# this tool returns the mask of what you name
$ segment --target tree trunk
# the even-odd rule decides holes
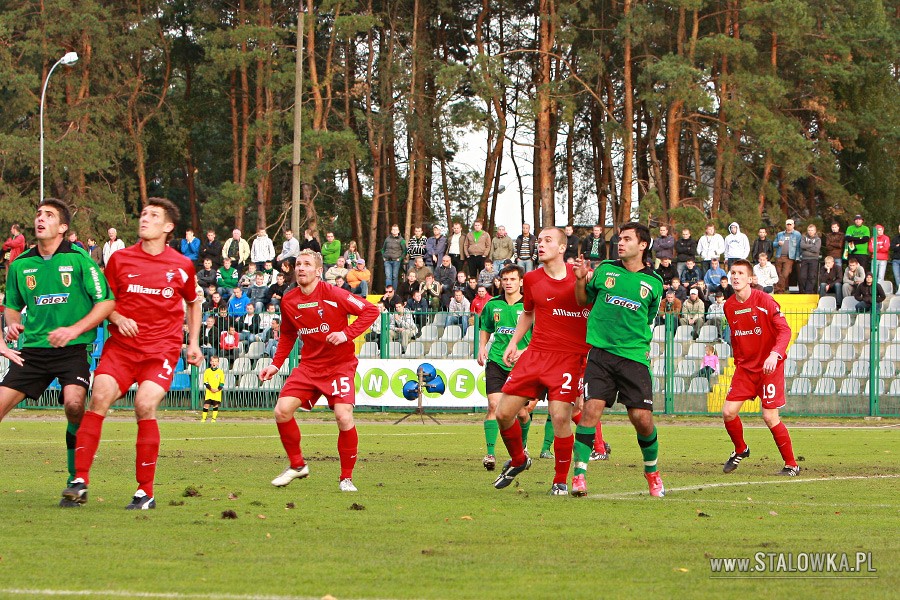
[[[619,209],[614,227],[627,221],[630,217],[633,188],[634,138],[634,92],[632,78],[632,37],[630,25],[625,27],[623,43],[623,92],[624,96],[623,119],[623,144],[624,148],[622,160],[623,166],[623,176],[620,196]],[[632,6],[632,0],[623,0],[623,19],[627,22],[630,17]]]
[[[555,223],[554,172],[555,146],[552,142],[556,139],[552,131],[554,113],[556,104],[551,94],[552,72],[551,54],[555,44],[556,20],[556,0],[539,0],[539,30],[538,43],[540,52],[537,88],[537,113],[536,144],[540,160],[540,185],[539,192],[542,227],[550,227]]]

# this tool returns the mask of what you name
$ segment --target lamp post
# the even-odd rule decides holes
[[[43,119],[46,91],[51,76],[56,67],[61,64],[68,66],[74,64],[79,58],[76,52],[68,52],[62,57],[52,66],[45,79],[41,96],[40,109],[40,201],[42,202],[44,198],[44,132]]]

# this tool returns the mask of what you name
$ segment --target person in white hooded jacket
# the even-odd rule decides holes
[[[747,259],[750,253],[750,244],[747,236],[740,229],[738,222],[732,222],[729,226],[729,234],[724,238],[725,246],[725,250],[724,254],[727,264],[729,270],[734,261],[741,259]]]

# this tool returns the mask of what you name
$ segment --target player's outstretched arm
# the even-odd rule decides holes
[[[590,304],[586,290],[586,284],[589,271],[589,267],[582,254],[579,254],[575,261],[573,271],[576,277],[575,288],[575,294],[576,300],[579,306],[585,306]]]
[[[138,325],[134,320],[126,317],[114,310],[109,315],[109,322],[116,326],[121,334],[127,337],[135,337],[138,333]]]
[[[95,329],[113,312],[115,305],[115,300],[106,300],[96,303],[88,314],[71,326],[58,328],[52,331],[48,336],[48,340],[53,347],[63,347],[71,341],[87,331]]]
[[[203,361],[203,357],[202,352],[199,346],[199,335],[202,313],[202,308],[199,296],[193,302],[189,303],[186,315],[188,327],[188,337],[189,341],[187,353],[187,362],[192,365],[199,366]]]

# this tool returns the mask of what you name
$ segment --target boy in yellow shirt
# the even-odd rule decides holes
[[[223,371],[219,369],[219,356],[210,356],[210,366],[205,370],[203,378],[203,383],[206,390],[201,422],[206,422],[209,409],[212,408],[212,415],[211,422],[216,422],[218,411],[221,404],[222,396],[222,392],[225,382],[225,375]]]

